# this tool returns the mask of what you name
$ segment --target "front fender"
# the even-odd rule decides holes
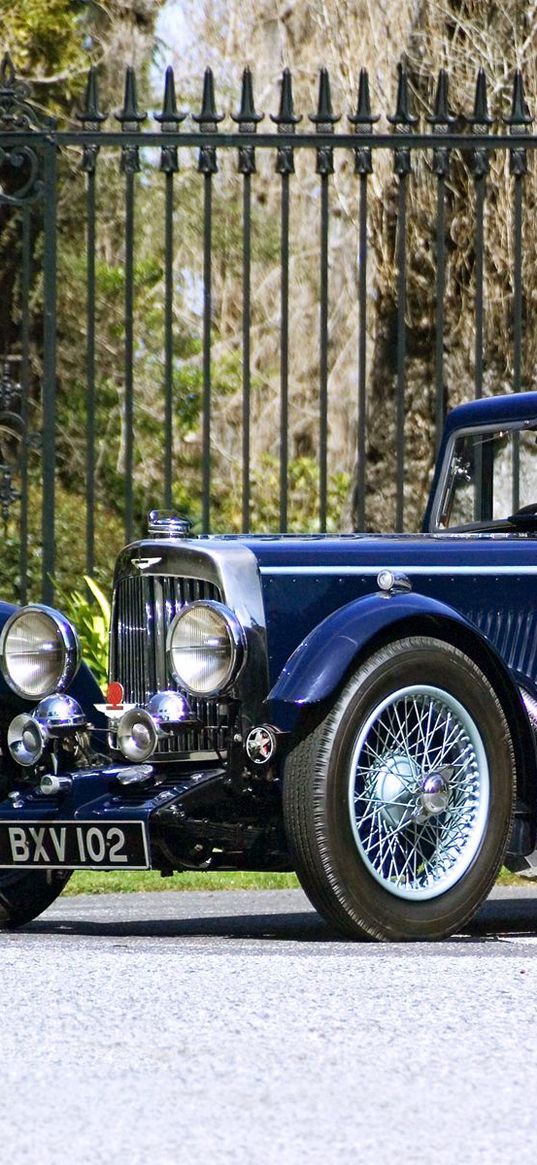
[[[414,633],[432,633],[454,642],[474,656],[478,662],[486,655],[496,673],[501,675],[503,684],[515,695],[516,687],[498,653],[466,618],[448,605],[420,594],[410,593],[387,595],[377,593],[348,604],[331,614],[300,643],[287,662],[267,698],[268,720],[288,731],[297,720],[291,711],[327,700],[337,689],[355,664],[369,650],[374,650],[376,643],[390,637]]]
[[[535,740],[518,686],[498,652],[470,621],[448,605],[416,593],[389,595],[377,593],[348,604],[329,616],[308,635],[292,654],[268,696],[266,704],[266,720],[285,733],[293,734],[301,729],[304,713],[314,705],[321,707],[337,690],[350,672],[356,668],[365,656],[386,640],[413,634],[430,634],[458,647],[472,657],[485,673],[501,701],[510,724],[515,752],[519,803],[516,813],[511,849],[513,853],[529,853],[535,844],[537,801]]]

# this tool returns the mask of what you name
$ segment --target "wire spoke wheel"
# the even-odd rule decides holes
[[[472,862],[486,827],[489,803],[489,770],[483,742],[474,720],[460,702],[444,690],[432,686],[416,685],[398,690],[378,704],[367,719],[359,736],[350,762],[349,807],[356,844],[372,875],[393,894],[414,900],[431,898],[444,892],[458,880]]]
[[[393,940],[429,940],[444,937],[460,929],[472,916],[491,889],[505,854],[513,817],[517,778],[513,732],[498,694],[486,674],[469,655],[452,644],[428,635],[413,635],[384,644],[363,660],[335,697],[333,706],[307,731],[286,759],[284,779],[284,816],[291,851],[302,886],[319,912],[348,937]]]

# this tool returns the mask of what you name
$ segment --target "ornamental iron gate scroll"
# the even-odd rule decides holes
[[[436,187],[436,217],[434,226],[435,306],[434,396],[436,438],[442,430],[446,405],[445,366],[446,211],[452,158],[459,151],[467,160],[475,191],[474,252],[475,261],[474,396],[484,393],[484,278],[486,193],[491,157],[501,152],[508,159],[512,181],[512,391],[522,388],[523,289],[522,282],[523,194],[529,151],[536,148],[520,72],[515,73],[510,117],[504,117],[505,132],[493,132],[483,71],[478,74],[473,113],[456,117],[448,106],[448,75],[442,70],[437,81],[434,107],[423,132],[412,110],[407,73],[400,65],[396,109],[388,118],[388,132],[380,132],[372,112],[367,72],[361,71],[355,111],[346,115],[349,129],[333,111],[328,72],[321,69],[317,111],[308,115],[313,128],[305,129],[294,108],[291,73],[283,71],[279,109],[265,121],[255,108],[251,73],[245,69],[238,110],[226,126],[217,108],[211,70],[205,72],[201,108],[189,124],[177,105],[173,72],[166,70],[162,108],[152,121],[138,105],[134,70],[126,70],[123,108],[107,116],[100,109],[96,70],[89,71],[84,105],[74,126],[62,128],[30,103],[28,85],[17,78],[8,55],[0,66],[0,239],[12,238],[17,260],[9,285],[9,300],[0,311],[0,519],[6,527],[17,515],[20,537],[20,577],[16,595],[24,602],[28,591],[28,506],[37,504],[29,489],[29,465],[39,463],[42,546],[41,598],[51,602],[56,565],[55,546],[58,423],[57,394],[58,207],[66,177],[59,164],[63,156],[74,159],[84,182],[85,338],[85,563],[88,574],[94,570],[96,537],[98,362],[96,241],[102,209],[99,181],[103,150],[117,160],[122,185],[123,241],[122,401],[124,534],[128,540],[141,533],[136,510],[136,359],[144,339],[135,311],[136,199],[149,174],[162,185],[163,286],[161,403],[162,423],[160,494],[152,503],[172,508],[175,478],[180,471],[174,452],[174,258],[181,245],[181,221],[175,193],[181,150],[194,154],[201,188],[199,238],[201,280],[200,529],[211,531],[214,394],[212,371],[214,312],[213,264],[215,234],[221,226],[215,218],[214,193],[223,156],[231,156],[241,181],[239,242],[242,295],[240,310],[241,423],[237,438],[243,530],[251,529],[252,417],[252,199],[260,155],[269,158],[279,180],[278,253],[279,408],[277,422],[279,474],[279,529],[287,531],[289,520],[290,295],[292,193],[300,180],[295,159],[313,152],[317,177],[318,235],[317,431],[318,529],[326,532],[329,488],[330,264],[330,193],[337,160],[350,159],[355,180],[357,338],[352,413],[355,434],[357,527],[366,528],[368,229],[370,185],[376,151],[390,151],[393,166],[397,224],[395,251],[396,293],[394,421],[395,526],[404,529],[404,504],[407,337],[407,219],[410,181],[417,156],[425,156]]]

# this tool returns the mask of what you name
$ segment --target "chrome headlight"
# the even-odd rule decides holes
[[[225,692],[235,681],[243,665],[246,651],[246,644],[244,631],[234,613],[218,601],[202,600],[186,605],[173,621],[168,632],[167,648],[171,671],[180,686],[197,697],[207,697]]]
[[[4,626],[0,640],[0,665],[5,680],[16,693],[27,699],[40,699],[54,692],[64,690],[73,679],[79,666],[80,656],[78,639],[73,627],[60,613],[45,606],[36,604],[23,608],[12,615]]]

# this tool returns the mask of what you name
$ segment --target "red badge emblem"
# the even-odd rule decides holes
[[[136,705],[132,703],[124,704],[124,686],[115,680],[108,685],[106,692],[106,704],[94,704],[97,711],[107,716],[110,721],[116,721],[120,719],[124,712],[130,711]]]
[[[107,692],[107,706],[117,710],[123,704],[124,696],[124,689],[121,683],[114,681],[108,685]]]

